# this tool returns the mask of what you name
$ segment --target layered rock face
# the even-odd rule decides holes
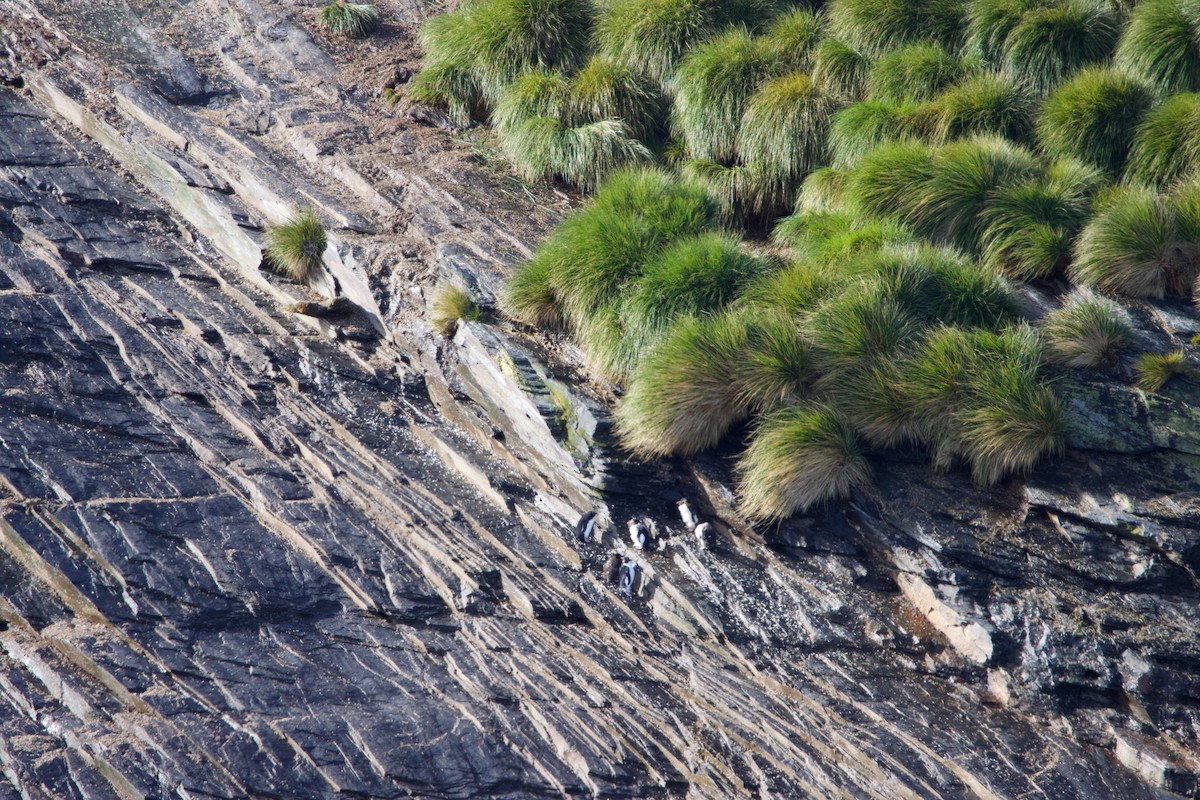
[[[420,6],[381,2],[389,23],[375,39],[349,45],[313,34],[313,3],[9,0],[0,12],[0,388],[0,797],[588,797],[1159,798],[1200,795],[1200,415],[1200,391],[1181,382],[1152,399],[1113,384],[1062,383],[1073,413],[1072,452],[993,492],[975,491],[964,474],[933,475],[917,453],[875,461],[875,489],[820,513],[757,533],[736,516],[722,453],[689,462],[632,464],[610,442],[607,390],[581,380],[571,348],[495,324],[464,323],[445,341],[423,323],[427,291],[452,282],[489,304],[508,270],[569,206],[568,198],[512,182],[464,137],[418,123],[376,96],[410,73]],[[330,225],[327,269],[308,291],[260,268],[261,229],[308,204]],[[1200,328],[1190,308],[1143,308],[1144,337],[1185,337]],[[715,530],[703,544],[680,525],[674,502],[684,495]],[[612,552],[638,565],[630,596],[611,581]],[[656,546],[635,551],[623,531],[628,518],[644,519]],[[597,536],[579,543],[573,523],[584,510],[597,510]]]

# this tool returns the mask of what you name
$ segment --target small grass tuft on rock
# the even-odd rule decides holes
[[[431,306],[431,320],[436,330],[444,337],[451,337],[455,334],[459,321],[479,321],[483,315],[482,309],[463,289],[450,283],[439,288],[434,295]]]
[[[1177,350],[1167,354],[1155,354],[1147,353],[1138,358],[1134,366],[1137,377],[1136,386],[1144,392],[1157,393],[1173,378],[1179,376],[1193,381],[1197,376],[1197,369],[1190,364],[1185,351]]]
[[[335,0],[322,8],[320,12],[321,22],[330,32],[354,38],[366,37],[381,24],[381,16],[372,4],[347,2],[347,0]]]
[[[1042,321],[1041,330],[1045,342],[1044,350],[1046,361],[1070,367],[1083,368],[1106,366],[1115,362],[1121,348],[1131,343],[1133,330],[1129,316],[1115,301],[1084,288],[1078,288],[1068,297],[1062,307],[1052,312]]]
[[[321,265],[327,244],[325,231],[312,208],[301,209],[288,223],[267,227],[265,261],[275,269],[295,281],[305,283]]]

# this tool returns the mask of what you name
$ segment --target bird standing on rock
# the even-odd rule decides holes
[[[701,548],[707,548],[708,544],[708,537],[712,529],[711,523],[707,522],[703,522],[696,526],[694,530],[695,535]]]
[[[635,562],[630,559],[626,559],[620,569],[620,593],[627,596],[632,596],[632,589],[636,576],[637,566]]]
[[[595,524],[596,512],[593,510],[584,514],[578,521],[576,527],[577,538],[581,542],[585,542],[591,540],[594,530]]]
[[[628,524],[628,528],[632,545],[640,550],[645,548],[648,541],[648,534],[647,527],[642,523],[631,519]]]
[[[697,520],[690,508],[687,499],[683,498],[677,503],[681,519],[685,526],[690,530],[694,530],[697,524]]]

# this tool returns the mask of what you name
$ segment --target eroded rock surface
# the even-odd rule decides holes
[[[630,463],[609,442],[605,390],[579,379],[570,347],[494,325],[461,325],[454,340],[437,339],[423,321],[426,293],[449,281],[490,302],[509,268],[568,206],[553,192],[515,185],[443,131],[419,126],[376,96],[411,73],[417,4],[381,3],[391,20],[378,37],[351,46],[312,34],[315,3],[202,0],[180,3],[13,0],[1,8],[0,126],[0,795],[28,797],[596,797],[1157,798],[1200,795],[1199,470],[1193,391],[1183,384],[1154,399],[1106,382],[1073,385],[1074,451],[993,493],[973,490],[964,474],[933,475],[916,452],[875,460],[876,488],[846,504],[755,534],[735,515],[723,455],[655,465]],[[326,274],[308,291],[260,269],[261,229],[310,203],[331,228]],[[681,528],[673,508],[682,494],[715,526],[706,547]],[[639,564],[629,598],[606,575],[612,552]],[[637,553],[623,534],[626,519],[643,517],[659,547]],[[1193,312],[1164,308],[1162,335],[1186,334]],[[578,543],[572,525],[585,509],[598,510],[598,536]]]

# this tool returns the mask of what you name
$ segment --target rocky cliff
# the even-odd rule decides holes
[[[653,464],[630,462],[610,442],[611,387],[590,385],[571,346],[494,323],[463,323],[448,341],[424,323],[427,293],[452,282],[488,305],[508,270],[571,205],[571,197],[511,180],[480,133],[440,129],[435,114],[389,105],[381,94],[411,76],[423,3],[384,1],[385,28],[367,41],[347,43],[315,32],[316,2],[239,0],[8,0],[0,10],[0,663],[0,797],[614,797],[1133,798],[1200,797],[1200,389],[1181,381],[1150,398],[1116,383],[1061,381],[1073,415],[1071,453],[996,491],[975,491],[964,474],[933,475],[915,452],[876,459],[873,491],[771,530],[750,530],[732,509],[725,455]],[[325,272],[306,290],[261,268],[261,231],[310,204],[330,229]],[[1138,312],[1145,340],[1182,341],[1200,329],[1192,309],[1160,304]],[[674,502],[683,495],[716,529],[704,546],[679,525]],[[621,533],[628,518],[644,517],[658,545],[634,552]],[[611,580],[612,552],[634,559],[639,573],[628,597]],[[573,523],[584,510],[597,510],[599,537],[578,543]]]

